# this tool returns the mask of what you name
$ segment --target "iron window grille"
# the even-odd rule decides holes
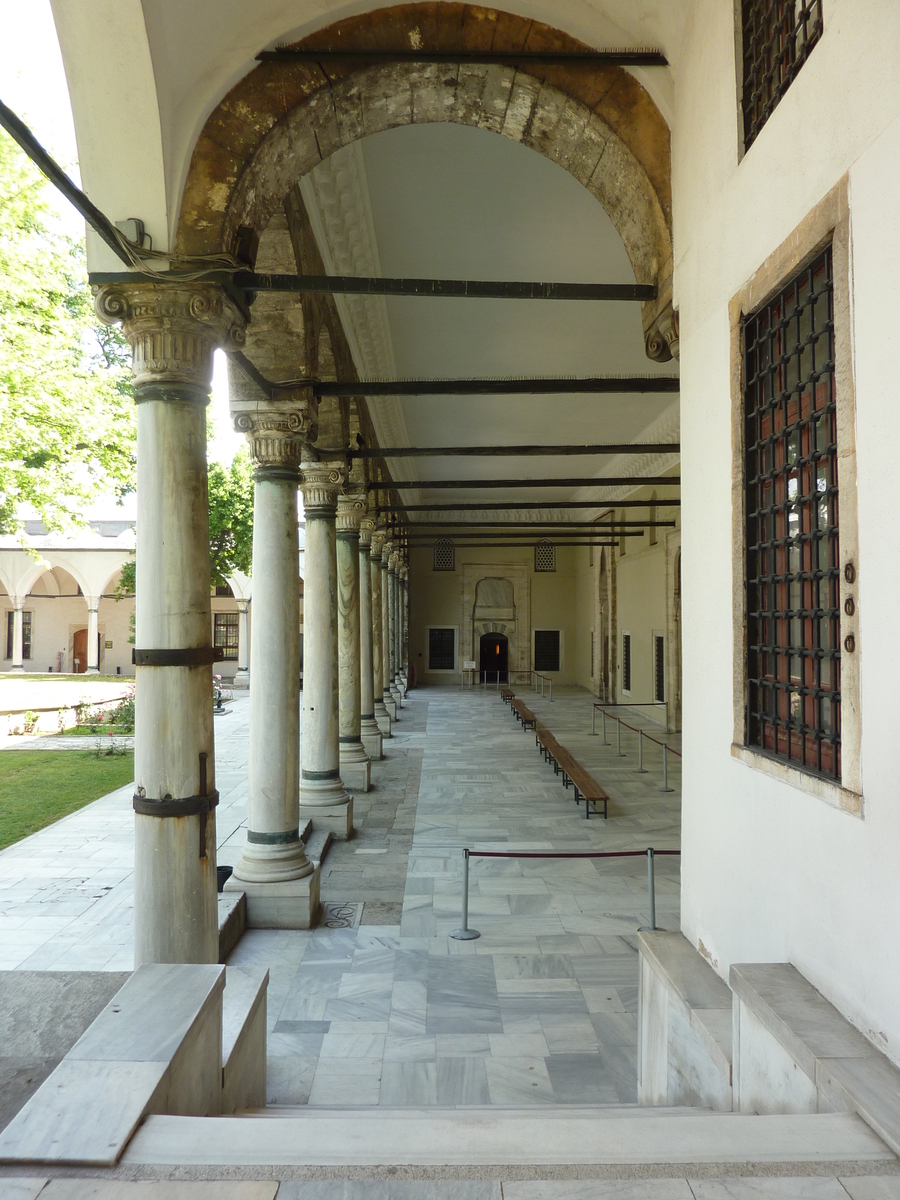
[[[665,703],[665,638],[660,635],[654,635],[654,673],[655,693],[654,698],[657,703]]]
[[[214,613],[214,646],[224,649],[223,661],[236,661],[238,657],[239,613]]]
[[[838,780],[841,775],[840,615],[839,610],[839,504],[837,466],[832,253],[829,246],[769,301],[743,320],[745,459],[747,653],[746,744],[806,770]]]
[[[630,694],[631,690],[632,676],[631,634],[623,632],[623,660],[622,683],[623,692]]]
[[[535,671],[540,672],[560,671],[560,630],[535,630],[534,637],[534,653]]]
[[[791,84],[823,32],[822,0],[742,0],[743,89],[742,98],[745,149],[748,149]]]
[[[29,661],[32,657],[32,612],[28,610],[22,610],[22,629],[23,659]],[[6,659],[12,659],[14,646],[14,625],[15,615],[13,610],[8,610],[7,615],[7,640]]]
[[[433,549],[433,571],[455,571],[455,544],[450,538],[438,538],[435,543]]]
[[[429,633],[429,670],[453,670],[455,665],[455,628],[430,628]]]
[[[542,539],[535,544],[534,551],[534,572],[556,572],[556,545],[547,539]]]

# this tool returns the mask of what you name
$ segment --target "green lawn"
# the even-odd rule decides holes
[[[130,782],[134,778],[133,754],[98,757],[93,751],[6,751],[0,759],[0,848],[7,846],[73,812],[90,802]]]

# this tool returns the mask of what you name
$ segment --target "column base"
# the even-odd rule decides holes
[[[24,666],[21,664],[15,665],[14,663],[9,669],[10,672],[24,672]]]
[[[382,700],[379,699],[375,704],[375,721],[384,739],[388,739],[392,737],[391,727],[392,723],[390,715]]]
[[[383,703],[392,721],[397,721],[397,703],[395,698],[389,691],[385,691],[383,697]]]
[[[403,693],[396,681],[391,686],[391,693],[398,708],[402,706]]]
[[[348,797],[344,803],[327,806],[304,804],[301,788],[300,811],[301,824],[312,819],[314,831],[329,831],[335,840],[348,840],[353,832],[353,796]]]
[[[233,680],[233,688],[239,690],[248,689],[250,685],[250,677],[249,670],[238,670]]]
[[[312,872],[301,878],[282,882],[246,882],[233,875],[226,881],[224,888],[225,892],[244,892],[246,896],[248,928],[309,929],[314,927],[318,919],[320,904],[320,868],[316,865]]]
[[[361,739],[351,743],[341,742],[340,747],[340,770],[341,778],[345,786],[357,791],[369,792],[371,779],[371,765]]]
[[[85,673],[87,675],[100,675],[99,667],[95,667],[87,666]]]
[[[383,757],[382,734],[374,717],[362,719],[361,734],[362,744],[370,761],[380,761]]]

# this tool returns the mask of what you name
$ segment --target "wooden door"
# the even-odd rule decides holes
[[[76,631],[74,635],[73,644],[73,669],[75,673],[84,673],[87,668],[87,644],[88,630],[85,628]]]

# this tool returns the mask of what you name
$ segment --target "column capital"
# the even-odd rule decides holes
[[[345,463],[338,461],[324,461],[306,460],[301,463],[301,489],[303,494],[304,508],[307,516],[332,515],[336,513],[338,497],[347,479],[347,469]]]
[[[231,402],[231,414],[235,430],[245,434],[249,445],[252,462],[257,473],[269,471],[289,472],[295,476],[299,469],[304,446],[317,437],[317,400],[310,389],[299,390],[282,399],[249,403]]]
[[[368,515],[362,517],[360,524],[360,545],[370,550],[372,543],[372,539],[376,528],[374,516]]]
[[[237,307],[220,285],[207,282],[173,283],[122,282],[93,287],[95,311],[104,324],[121,323],[124,334],[132,348],[134,381],[137,389],[154,384],[179,384],[193,386],[208,394],[212,377],[212,355],[216,348],[241,348],[245,339],[245,322]]]
[[[376,527],[372,532],[371,537],[371,547],[370,556],[373,561],[381,562],[385,537],[385,530]]]
[[[386,533],[382,549],[382,563],[386,570],[390,570],[390,561],[393,550],[393,543],[389,540]]]
[[[394,549],[390,555],[389,564],[389,569],[394,571],[395,574],[399,574],[401,563],[401,556],[398,550]]]
[[[358,535],[367,510],[366,492],[355,489],[342,492],[337,501],[337,509],[336,526],[338,535]]]

